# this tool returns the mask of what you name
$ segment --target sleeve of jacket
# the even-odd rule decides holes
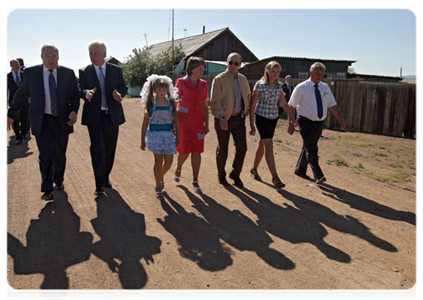
[[[78,87],[79,97],[85,100],[85,101],[87,100],[86,95],[88,91],[88,90],[86,87],[86,78],[85,73],[83,69],[79,69],[79,85]]]
[[[72,69],[70,73],[71,87],[70,85],[71,91],[71,96],[70,101],[71,111],[77,113],[78,113],[79,108],[80,104],[80,95],[78,85],[75,74],[73,70]]]
[[[19,112],[22,108],[27,102],[27,100],[30,95],[28,82],[27,73],[24,73],[23,79],[18,90],[16,92],[12,101],[12,103],[8,111],[8,112],[7,116],[15,120]]]
[[[4,89],[6,93],[6,109],[8,105],[8,101],[7,101],[9,94],[9,84],[7,82],[7,76],[6,74],[6,78],[4,82],[5,82],[5,87]]]
[[[120,93],[122,98],[126,96],[128,88],[127,87],[125,83],[125,81],[123,75],[122,69],[119,66],[118,71],[119,69],[119,74],[118,76],[119,80],[118,87],[117,91]]]
[[[212,114],[217,118],[219,118],[224,115],[224,111],[221,104],[221,90],[222,92],[221,79],[220,81],[218,76],[213,80],[211,90],[210,105]]]

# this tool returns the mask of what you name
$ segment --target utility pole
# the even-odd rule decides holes
[[[172,9],[172,78],[173,82],[175,79],[175,75],[174,72],[175,74],[174,61],[174,9]]]
[[[400,76],[402,79],[402,66],[400,69]]]

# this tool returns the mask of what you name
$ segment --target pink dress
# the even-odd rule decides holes
[[[180,143],[176,150],[180,153],[202,153],[204,150],[204,132],[205,128],[204,117],[204,101],[208,101],[208,92],[207,83],[205,80],[199,79],[196,89],[191,82],[188,76],[184,76],[186,77],[177,79],[175,86],[178,88],[178,94],[180,99],[177,104],[177,110],[180,126]]]

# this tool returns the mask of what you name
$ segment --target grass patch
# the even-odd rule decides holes
[[[348,167],[348,164],[346,160],[341,157],[338,157],[338,156],[333,160],[327,160],[327,164],[331,165],[334,164],[337,166],[344,166]]]
[[[362,157],[362,154],[360,153],[353,153],[351,154],[357,157]]]
[[[283,140],[279,138],[275,138],[274,137],[273,142],[281,143],[282,141]]]
[[[388,155],[384,153],[375,153],[376,156],[387,157],[388,157]]]
[[[398,172],[394,174],[390,175],[388,175],[376,172],[362,168],[359,168],[359,166],[353,168],[355,169],[355,170],[368,175],[379,181],[388,182],[388,181],[398,183],[403,183],[408,182],[410,181],[409,176],[410,178],[410,175],[403,172]]]
[[[333,148],[338,151],[343,152],[348,152],[348,149],[343,148],[336,146],[333,147]]]
[[[404,167],[398,164],[392,163],[389,165],[393,168],[402,168]]]
[[[368,147],[373,146],[373,144],[365,142],[358,141],[354,141],[344,140],[341,139],[336,141],[339,142],[345,145],[348,145],[360,147]]]

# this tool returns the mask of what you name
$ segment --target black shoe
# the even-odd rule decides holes
[[[236,177],[231,174],[230,173],[229,178],[232,178],[230,179],[234,180],[234,185],[241,188],[244,187],[243,183],[240,178],[241,177]]]
[[[317,184],[321,184],[326,181],[326,179],[324,176],[320,178],[315,180],[316,185]]]
[[[63,190],[64,190],[64,184],[62,183],[56,183],[55,185],[56,189],[60,191]]]
[[[96,189],[94,193],[95,196],[99,196],[103,194],[104,190],[103,188],[98,188],[100,189]]]
[[[15,144],[18,145],[22,144],[22,139],[16,139]]]
[[[28,131],[24,136],[23,134],[23,138],[27,140],[30,139],[30,134]]]
[[[294,170],[294,174],[304,179],[310,180],[310,177],[307,175],[306,174],[295,171]]]
[[[220,177],[219,175],[218,180],[219,178],[219,184],[223,185],[224,186],[228,186],[229,184],[226,179],[225,177]]]
[[[105,183],[105,187],[108,188],[112,188],[112,185],[110,181],[108,181]]]
[[[54,198],[53,191],[49,190],[51,191],[48,191],[44,192],[44,193],[41,197],[42,200],[53,200]]]

